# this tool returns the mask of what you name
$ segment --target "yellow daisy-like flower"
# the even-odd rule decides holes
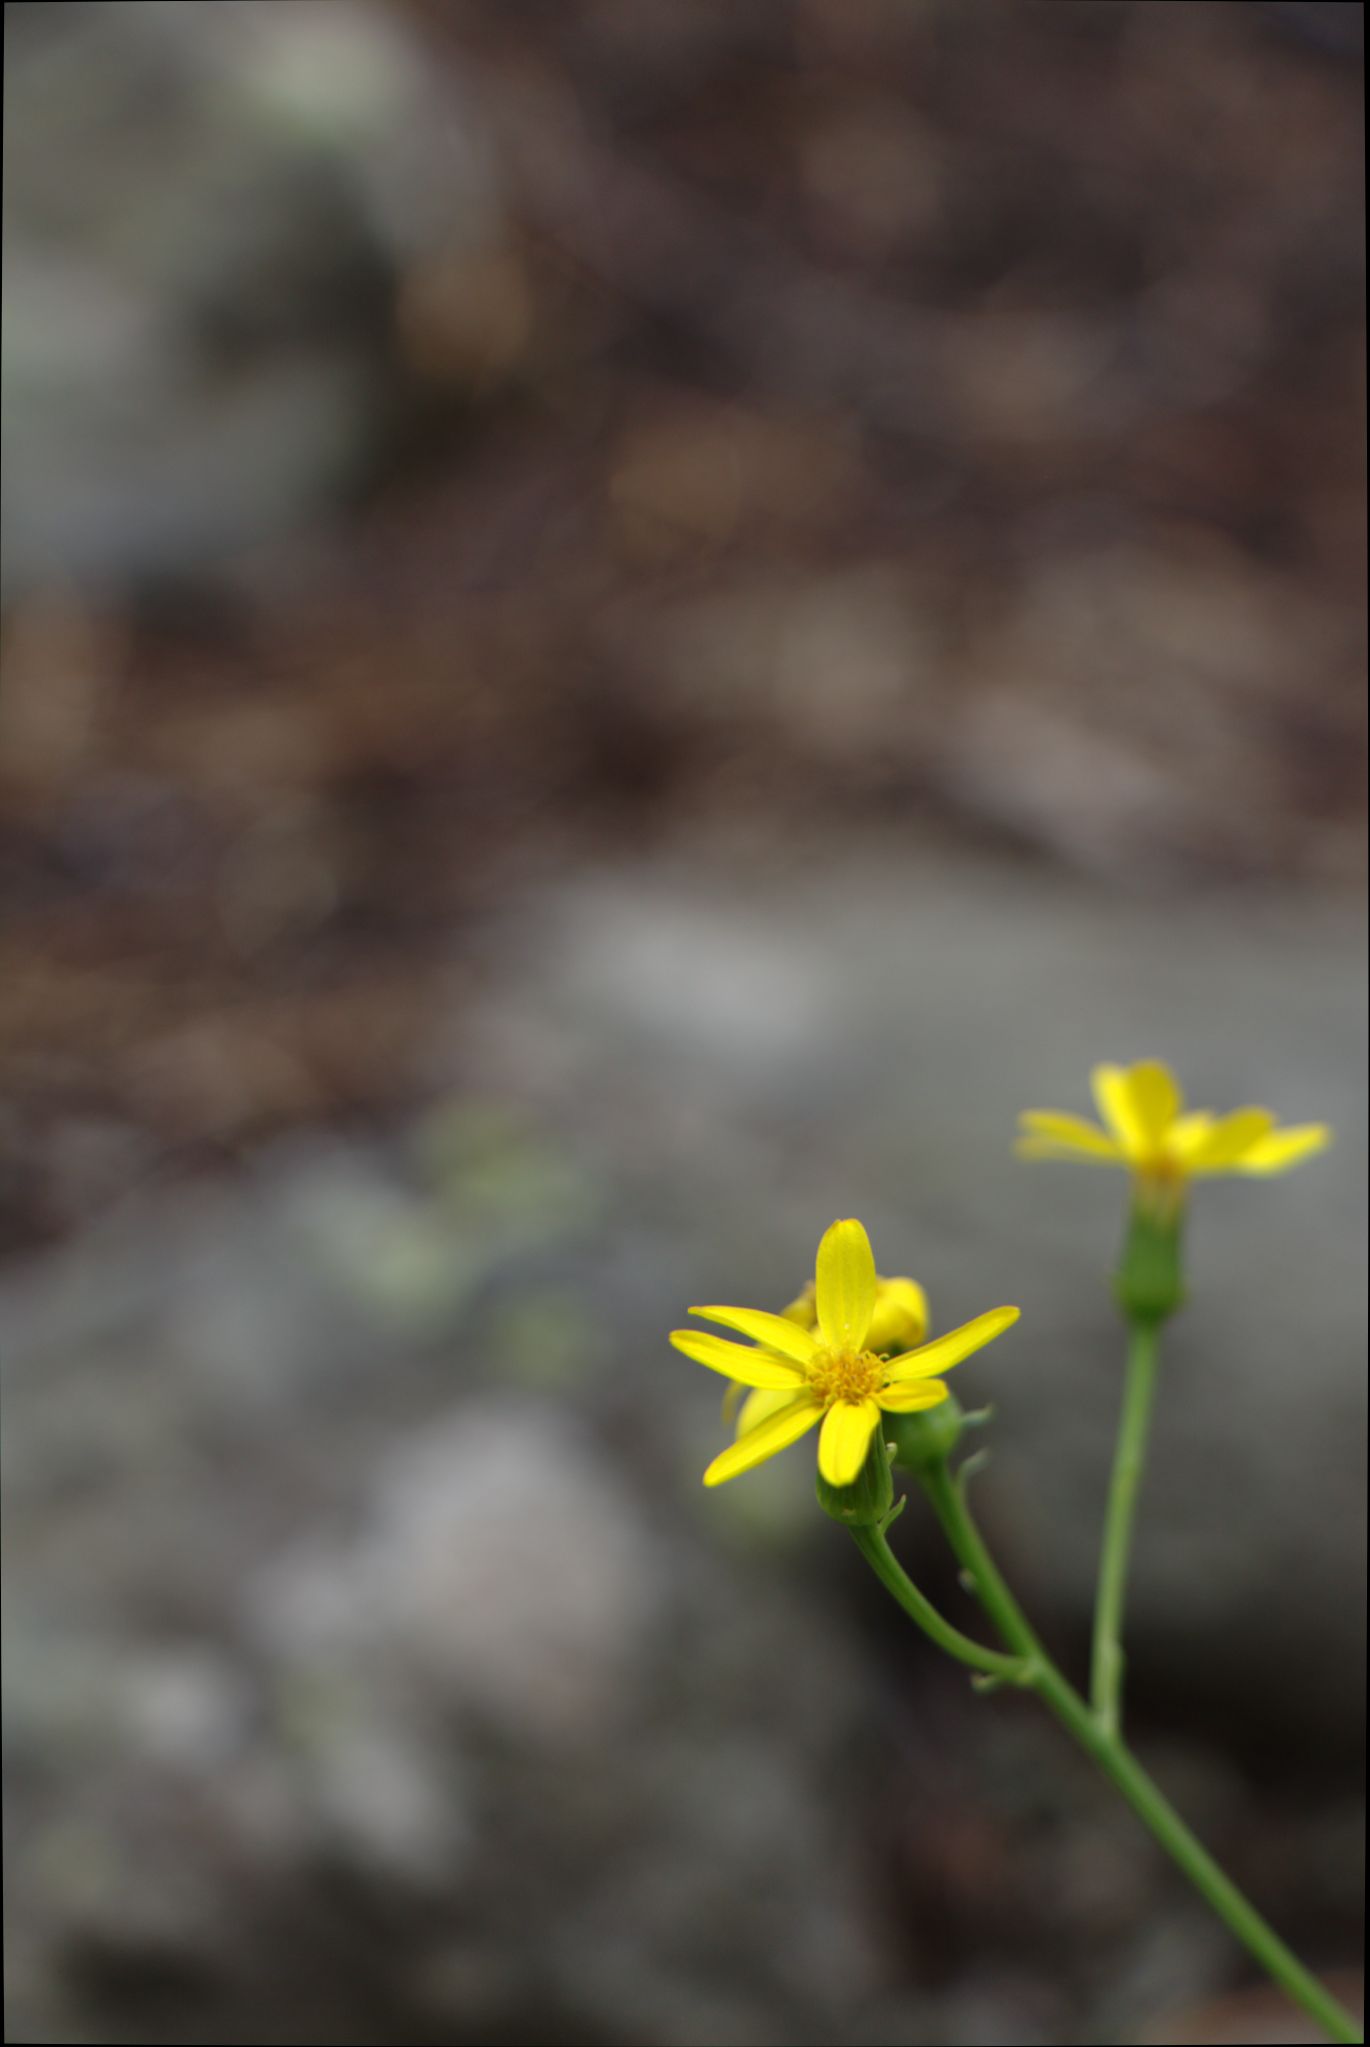
[[[886,1358],[869,1346],[877,1304],[877,1277],[869,1239],[859,1220],[836,1221],[825,1233],[817,1251],[813,1329],[787,1315],[736,1307],[694,1307],[689,1312],[751,1338],[759,1349],[691,1329],[671,1332],[670,1342],[685,1355],[736,1382],[782,1398],[752,1420],[744,1414],[744,1431],[705,1470],[704,1484],[715,1486],[766,1460],[821,1422],[817,1462],[830,1485],[850,1485],[859,1474],[882,1411],[906,1413],[940,1404],[949,1391],[937,1375],[986,1345],[1019,1318],[1017,1307],[999,1307],[929,1343]]]
[[[874,1308],[865,1341],[868,1349],[885,1353],[902,1352],[923,1343],[929,1323],[929,1309],[925,1291],[917,1281],[907,1277],[886,1278],[877,1274]],[[810,1281],[799,1296],[782,1311],[785,1318],[812,1332],[818,1325],[815,1281]]]
[[[1218,1118],[1206,1111],[1185,1111],[1181,1089],[1167,1065],[1151,1059],[1128,1067],[1096,1065],[1090,1079],[1104,1128],[1067,1112],[1023,1111],[1017,1152],[1028,1158],[1070,1158],[1129,1167],[1140,1182],[1179,1194],[1190,1177],[1229,1173],[1263,1177],[1284,1171],[1325,1148],[1332,1139],[1329,1127],[1321,1124],[1277,1129],[1273,1112],[1261,1107],[1245,1107]]]
[[[917,1281],[907,1277],[885,1278],[877,1274],[875,1307],[865,1341],[866,1349],[886,1355],[905,1352],[924,1342],[930,1321],[926,1294]],[[736,1382],[728,1388],[722,1403],[723,1421],[736,1424],[736,1435],[742,1436],[788,1403],[791,1396],[787,1388],[752,1389]],[[816,1284],[810,1280],[800,1295],[781,1311],[784,1318],[811,1332],[817,1327]]]

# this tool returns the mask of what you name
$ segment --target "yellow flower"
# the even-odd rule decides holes
[[[887,1355],[909,1350],[925,1341],[930,1315],[925,1292],[918,1282],[906,1277],[887,1279],[877,1275],[875,1307],[865,1341],[866,1349]],[[741,1436],[787,1404],[791,1396],[785,1388],[751,1389],[737,1382],[729,1387],[721,1404],[724,1424],[736,1422],[736,1435]],[[817,1327],[816,1284],[810,1280],[800,1295],[781,1311],[784,1318],[811,1332]]]
[[[929,1322],[929,1310],[924,1288],[909,1277],[883,1278],[877,1274],[874,1310],[865,1340],[867,1349],[888,1354],[910,1349],[924,1342]],[[799,1296],[782,1311],[785,1318],[810,1331],[817,1327],[816,1284],[811,1280]]]
[[[1090,1079],[1104,1129],[1067,1112],[1023,1111],[1018,1153],[1029,1158],[1077,1158],[1129,1167],[1141,1183],[1181,1193],[1188,1178],[1223,1173],[1266,1176],[1286,1170],[1326,1147],[1332,1136],[1327,1125],[1306,1125],[1277,1130],[1273,1113],[1262,1107],[1244,1107],[1219,1118],[1206,1111],[1185,1112],[1182,1093],[1171,1071],[1160,1061],[1143,1061],[1128,1067],[1096,1065]]]
[[[859,1220],[836,1221],[824,1234],[817,1253],[813,1329],[806,1329],[792,1316],[734,1307],[694,1307],[689,1312],[752,1338],[759,1349],[693,1330],[672,1331],[670,1342],[685,1355],[734,1381],[783,1399],[751,1422],[744,1416],[744,1432],[708,1466],[703,1483],[716,1486],[772,1456],[822,1421],[817,1458],[823,1477],[836,1486],[852,1484],[863,1464],[882,1410],[903,1414],[939,1404],[949,1392],[937,1375],[988,1343],[1019,1318],[1017,1307],[999,1307],[933,1341],[886,1359],[869,1346],[877,1307],[877,1279],[869,1239]]]

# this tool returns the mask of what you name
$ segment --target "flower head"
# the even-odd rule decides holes
[[[1103,1064],[1094,1068],[1090,1080],[1104,1128],[1065,1112],[1032,1110],[1022,1113],[1018,1153],[1028,1158],[1074,1158],[1129,1167],[1140,1184],[1181,1196],[1189,1178],[1224,1173],[1265,1176],[1284,1171],[1325,1148],[1332,1138],[1328,1126],[1320,1124],[1277,1129],[1274,1114],[1263,1107],[1245,1107],[1218,1118],[1206,1111],[1185,1111],[1181,1090],[1169,1068],[1159,1061],[1142,1061],[1128,1068]]]
[[[907,1277],[886,1278],[876,1274],[875,1301],[865,1343],[870,1350],[887,1354],[909,1350],[925,1341],[929,1322],[929,1309],[925,1291],[917,1281]],[[810,1331],[817,1329],[816,1283],[810,1280],[798,1297],[782,1311],[785,1318]]]
[[[824,1478],[837,1487],[851,1484],[860,1471],[882,1412],[905,1413],[937,1405],[949,1391],[937,1376],[989,1342],[1019,1318],[1017,1307],[997,1308],[932,1341],[887,1357],[872,1347],[872,1336],[882,1334],[877,1318],[877,1278],[869,1239],[859,1220],[836,1221],[823,1235],[817,1254],[812,1327],[805,1327],[801,1300],[783,1315],[745,1308],[695,1306],[690,1312],[754,1340],[751,1346],[693,1330],[673,1331],[670,1340],[684,1355],[770,1398],[750,1415],[744,1407],[739,1439],[712,1461],[703,1478],[713,1487],[764,1461],[821,1422],[817,1462]],[[914,1286],[914,1282],[886,1282],[887,1286]],[[912,1297],[904,1297],[902,1305],[906,1317]]]
[[[924,1341],[929,1327],[929,1310],[926,1295],[919,1282],[907,1277],[885,1278],[877,1274],[875,1307],[865,1341],[866,1349],[888,1356],[910,1350]],[[728,1387],[721,1406],[724,1424],[734,1423],[737,1436],[745,1434],[789,1402],[792,1394],[785,1388],[752,1388],[737,1382]],[[817,1328],[816,1284],[810,1279],[798,1297],[781,1311],[784,1318],[811,1332]]]

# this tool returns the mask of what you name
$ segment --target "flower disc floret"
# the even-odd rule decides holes
[[[886,1362],[871,1351],[850,1352],[819,1349],[806,1367],[809,1383],[815,1395],[829,1405],[838,1399],[858,1403],[875,1394],[884,1386],[886,1374]]]
[[[938,1338],[891,1356],[882,1355],[869,1341],[877,1322],[878,1285],[870,1242],[861,1222],[849,1218],[832,1224],[817,1248],[812,1325],[762,1310],[717,1306],[691,1308],[691,1313],[752,1339],[749,1346],[695,1330],[674,1330],[669,1340],[685,1355],[762,1396],[751,1424],[706,1470],[704,1484],[714,1486],[763,1461],[821,1422],[817,1461],[824,1478],[835,1487],[851,1484],[862,1466],[882,1413],[910,1413],[939,1404],[949,1392],[938,1375],[985,1345],[1018,1319],[1017,1307],[997,1308]],[[921,1304],[921,1289],[901,1310],[905,1317]]]

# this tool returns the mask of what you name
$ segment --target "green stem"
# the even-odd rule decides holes
[[[882,1530],[873,1526],[856,1526],[849,1532],[882,1584],[930,1639],[952,1657],[982,1674],[1006,1682],[1024,1682],[1024,1670],[1021,1660],[987,1649],[946,1622],[905,1573],[890,1549]]]
[[[1075,1691],[1048,1656],[993,1561],[967,1506],[963,1484],[952,1477],[944,1461],[918,1474],[938,1518],[981,1603],[1015,1655],[1011,1662],[1012,1681],[1030,1687],[1113,1783],[1153,1835],[1222,1920],[1272,1978],[1335,2042],[1357,2043],[1364,2037],[1351,2016],[1317,1981],[1229,1879],[1121,1741],[1119,1731]],[[881,1536],[875,1530],[853,1530],[860,1547],[895,1598],[923,1627],[931,1610],[906,1577]],[[983,1668],[984,1652],[934,1614],[939,1629],[957,1638],[959,1659]],[[977,1652],[974,1658],[963,1653],[966,1646]]]
[[[1352,2016],[1311,1974],[1230,1879],[1125,1746],[1116,1731],[1105,1730],[1083,1700],[1054,1668],[1047,1668],[1036,1686],[1040,1697],[1115,1785],[1147,1828],[1225,1924],[1276,1984],[1335,2042],[1358,2043],[1365,2037]]]
[[[991,1557],[966,1503],[964,1474],[954,1478],[944,1460],[927,1467],[918,1474],[941,1525],[966,1574],[969,1586],[1007,1644],[1020,1656],[1038,1666],[1045,1666],[1050,1660]]]
[[[1125,1661],[1121,1638],[1134,1513],[1144,1466],[1157,1369],[1159,1324],[1151,1320],[1138,1320],[1131,1323],[1124,1399],[1110,1484],[1097,1590],[1091,1671],[1091,1700],[1105,1728],[1117,1732]]]

